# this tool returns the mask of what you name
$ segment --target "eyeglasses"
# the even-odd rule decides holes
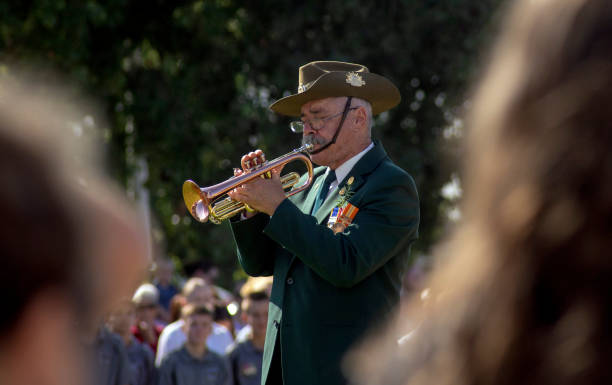
[[[328,120],[332,119],[344,113],[344,111],[340,112],[327,117],[321,118],[314,118],[309,120],[305,120],[293,121],[289,124],[291,131],[295,133],[302,133],[306,124],[308,124],[313,130],[317,131],[323,128],[325,124]],[[347,109],[347,112],[358,108],[360,107],[352,107]]]

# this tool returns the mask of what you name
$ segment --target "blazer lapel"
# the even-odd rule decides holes
[[[327,198],[315,214],[316,219],[319,224],[323,223],[328,217],[339,198],[338,192],[345,186],[348,179],[353,175],[354,179],[351,189],[356,192],[365,181],[365,176],[373,171],[378,165],[387,155],[381,143],[376,139],[374,142],[374,147],[363,156],[355,165],[346,177],[340,183],[335,191],[327,197]],[[312,197],[312,201],[308,207],[311,209],[314,203],[314,197],[317,194],[310,194]],[[322,184],[322,178],[318,178]],[[310,191],[319,191],[313,189]]]
[[[326,167],[321,167],[321,171],[315,178],[301,207],[303,213],[310,214],[314,205],[315,200],[322,183],[324,182],[324,178]]]

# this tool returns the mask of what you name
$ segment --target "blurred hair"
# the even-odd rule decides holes
[[[177,294],[172,297],[170,302],[169,311],[169,315],[170,319],[169,322],[173,322],[179,319],[181,315],[181,311],[182,307],[186,305],[187,301],[185,296],[181,294]]]
[[[208,285],[205,280],[201,279],[203,278],[193,277],[195,278],[190,278],[184,285],[182,290],[182,294],[186,297],[190,297],[189,296],[196,288],[200,287],[204,287],[208,286]]]
[[[418,318],[421,325],[398,353],[393,339],[354,356],[355,382],[371,384],[565,384],[612,383],[612,335],[609,330],[612,320],[612,106],[612,3],[608,0],[518,1],[498,43],[488,72],[477,95],[469,124],[470,130],[465,171],[466,199],[463,206],[464,219],[454,236],[436,253],[444,258],[431,283],[435,299]],[[389,358],[381,363],[367,363],[372,354],[382,354]],[[417,318],[418,312],[413,308],[402,317]],[[402,331],[403,318],[392,334],[396,337]]]
[[[128,297],[122,297],[117,302],[116,300],[111,308],[111,313],[119,311],[130,310],[128,311],[133,311],[135,310],[135,306],[132,300]]]
[[[84,97],[75,89],[59,88],[47,82],[54,76],[44,71],[37,71],[31,76],[15,72],[21,65],[6,65],[0,75],[0,249],[3,267],[0,271],[0,289],[5,298],[0,325],[0,382],[8,384],[34,383],[51,385],[88,383],[84,372],[91,372],[81,339],[89,341],[94,338],[95,328],[121,297],[130,296],[145,274],[147,257],[144,228],[125,198],[103,174],[98,160],[101,143],[95,143],[96,133],[105,128],[95,107],[83,103]]]
[[[240,290],[240,295],[242,298],[246,298],[253,292],[264,291],[268,291],[272,288],[273,278],[271,275],[267,277],[249,277],[245,283]]]
[[[10,334],[23,309],[36,294],[45,289],[59,289],[68,292],[80,309],[89,304],[88,291],[83,289],[85,269],[83,257],[79,251],[80,231],[78,222],[74,216],[66,199],[66,191],[55,178],[55,171],[42,154],[29,147],[6,132],[9,124],[5,119],[4,111],[0,109],[0,179],[2,183],[0,190],[0,226],[3,267],[0,271],[0,292],[6,293],[3,308],[3,315],[0,319],[0,329],[5,333]]]
[[[268,301],[269,301],[269,297],[266,291],[256,291],[252,292],[242,301],[241,306],[242,311],[246,313],[248,312],[253,302]]]
[[[158,304],[159,298],[159,292],[157,288],[153,284],[147,283],[143,283],[145,284],[140,285],[134,294],[132,298],[132,302],[137,305],[148,304]]]
[[[24,81],[28,77],[23,75],[3,75],[0,79],[0,218],[0,250],[4,266],[0,271],[0,291],[7,294],[0,323],[3,335],[10,335],[25,308],[38,294],[54,291],[73,301],[76,309],[80,310],[83,324],[90,322],[84,317],[94,310],[107,310],[118,291],[124,291],[127,281],[120,279],[110,294],[106,291],[112,287],[104,275],[114,269],[113,261],[102,258],[111,248],[132,247],[141,229],[135,222],[131,211],[100,172],[98,147],[93,142],[96,109],[84,103],[82,95],[76,108],[66,93],[57,87]],[[138,247],[130,248],[134,269],[141,263]],[[119,231],[123,231],[121,240],[117,241]],[[127,248],[116,254],[119,259]]]
[[[207,315],[211,317],[211,319],[214,317],[213,310],[206,306],[200,305],[187,304],[182,308],[181,315],[182,319],[186,319],[194,315]]]

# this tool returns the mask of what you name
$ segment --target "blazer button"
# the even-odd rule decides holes
[[[286,282],[287,282],[288,285],[292,285],[294,282],[293,278],[289,277]]]

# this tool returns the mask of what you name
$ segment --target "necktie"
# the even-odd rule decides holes
[[[322,204],[324,202],[327,195],[329,191],[329,188],[332,182],[336,180],[336,175],[334,170],[330,170],[327,175],[319,191],[312,209],[312,214],[315,214],[318,209]]]

